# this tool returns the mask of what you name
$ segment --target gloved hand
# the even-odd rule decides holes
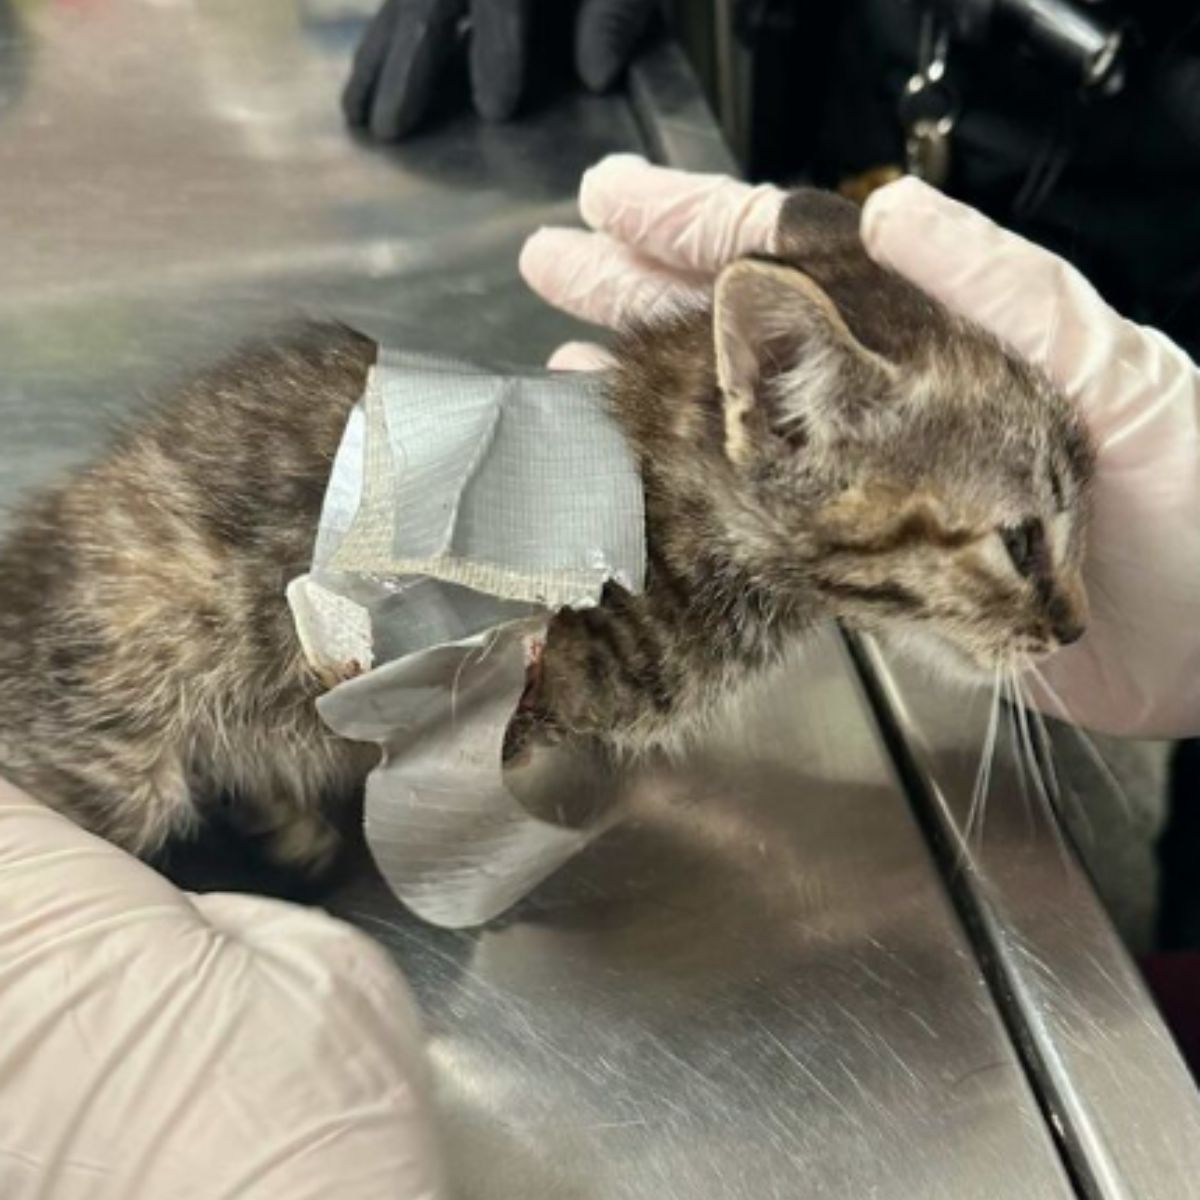
[[[1086,572],[1092,616],[1086,637],[1039,666],[1046,685],[1030,680],[1034,700],[1048,712],[1110,734],[1170,737],[1200,733],[1200,369],[1165,336],[1119,317],[1072,266],[914,179],[902,179],[872,194],[863,210],[862,233],[868,252],[1041,366],[1082,407],[1099,448],[1094,513]],[[633,156],[615,156],[586,172],[580,192],[580,211],[592,231],[542,229],[525,243],[520,269],[531,286],[550,302],[585,320],[607,325],[704,296],[716,268],[740,253],[773,251],[783,192],[714,176],[692,175],[652,166]],[[605,364],[602,350],[574,344],[555,353],[551,366],[584,369]]]
[[[531,22],[565,0],[385,0],[359,45],[342,101],[346,120],[382,142],[403,138],[422,120],[469,11],[471,89],[476,110],[489,121],[511,118],[521,99],[527,75],[535,66],[529,53]],[[575,67],[586,87],[597,92],[608,89],[628,62],[657,5],[657,0],[579,0],[574,39]]]
[[[435,1200],[444,1195],[425,1091],[426,1064],[415,1007],[408,990],[383,951],[358,932],[323,914],[251,895],[187,896],[146,866],[0,781],[0,1190],[6,1200],[159,1200],[166,1197],[254,1197],[258,1200]]]

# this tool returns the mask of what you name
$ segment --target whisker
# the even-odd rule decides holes
[[[1096,832],[1079,797],[1069,787],[1064,791],[1055,766],[1053,744],[1042,714],[1034,707],[1027,690],[1019,678],[1013,678],[1013,685],[1020,698],[1021,707],[1024,711],[1026,724],[1037,737],[1036,751],[1044,773],[1048,773],[1056,812],[1062,812],[1068,798],[1073,802],[1086,842],[1093,842]]]
[[[990,714],[985,749],[987,765],[981,792],[979,842],[981,849],[983,845],[984,828],[987,812],[987,802],[990,796],[1001,718],[1001,701],[1000,672],[998,667],[996,680],[993,689],[993,701]]]
[[[1014,674],[1014,687],[1038,737],[1043,763],[1049,773],[1055,798],[1059,799],[1063,793],[1054,763],[1052,744],[1044,718],[1038,709],[1031,703],[1028,691],[1024,687],[1018,675]]]
[[[1035,788],[1045,810],[1045,818],[1049,825],[1061,858],[1064,868],[1069,867],[1070,855],[1058,818],[1054,803],[1046,788],[1044,777],[1032,739],[1029,726],[1028,709],[1020,701],[1021,693],[1019,680],[1014,669],[1012,676],[1014,693],[1018,698],[1016,711],[1023,747]]]
[[[1054,690],[1034,663],[1027,663],[1026,668],[1057,708],[1065,728],[1069,729],[1092,763],[1118,800],[1127,823],[1132,824],[1134,819],[1131,802],[1123,786],[1088,735],[1073,721],[1066,705],[1059,694]]]
[[[964,853],[969,846],[976,821],[979,821],[979,846],[983,845],[983,823],[987,796],[989,792],[999,724],[1001,668],[997,666],[992,692],[992,699],[984,741],[973,787],[971,801],[963,833],[963,849]]]
[[[1065,801],[1069,798],[1081,824],[1085,840],[1090,844],[1094,842],[1095,830],[1085,806],[1071,787],[1063,788],[1055,768],[1053,744],[1043,715],[1031,702],[1028,691],[1017,678],[1015,685],[1020,693],[1026,717],[1039,737],[1042,760],[1052,777],[1054,799],[1059,806],[1065,807]]]
[[[1030,800],[1030,788],[1018,733],[1016,710],[1018,703],[1016,699],[1012,676],[1013,667],[1007,664],[1004,679],[1005,705],[1013,754],[1028,834],[1032,837],[1034,830],[1033,812]]]

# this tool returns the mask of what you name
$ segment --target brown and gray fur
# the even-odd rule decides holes
[[[805,190],[787,202],[775,261],[742,260],[721,273],[711,310],[683,313],[628,331],[618,342],[608,398],[636,456],[645,485],[648,579],[639,596],[610,584],[598,608],[556,615],[511,743],[535,735],[596,735],[623,753],[675,742],[698,726],[733,685],[779,661],[817,619],[830,616],[898,638],[960,670],[986,670],[1019,654],[1041,655],[1079,636],[1086,614],[1080,575],[1091,450],[1078,418],[1043,376],[864,255],[852,204]],[[316,676],[302,657],[283,594],[287,581],[307,568],[326,480],[348,411],[361,393],[375,346],[342,327],[318,326],[242,353],[182,388],[100,460],[27,510],[0,553],[0,772],[133,852],[148,853],[199,825],[205,801],[223,793],[246,831],[264,836],[279,860],[318,868],[337,846],[322,804],[353,792],[374,759],[369,748],[338,740],[319,723],[313,701],[337,680]]]

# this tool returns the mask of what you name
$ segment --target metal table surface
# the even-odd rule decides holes
[[[326,903],[388,945],[425,1006],[456,1196],[466,1200],[826,1197],[883,1200],[1053,1200],[1078,1194],[1175,1199],[1179,1172],[1138,1190],[1105,1190],[1079,1170],[1089,1153],[1063,1153],[1054,1132],[1081,1109],[1047,1104],[1046,1079],[1023,1047],[1022,1017],[981,964],[980,933],[931,849],[840,636],[821,632],[791,669],[730,710],[723,733],[687,763],[637,779],[628,798],[631,816],[504,918],[479,931],[439,932],[407,916],[366,865]],[[397,151],[360,146],[342,129],[335,100],[363,14],[316,0],[109,0],[53,5],[0,3],[0,509],[92,449],[108,423],[159,381],[298,311],[337,316],[390,343],[534,363],[575,328],[524,291],[514,269],[520,239],[540,223],[571,221],[578,172],[605,151],[634,147],[695,165],[725,165],[719,142],[667,50],[642,65],[627,97],[566,96],[516,126],[494,129],[459,115]],[[1143,1053],[1166,1063],[1172,1054],[1142,996],[1120,975],[1126,1012],[1137,1011]],[[1172,1113],[1156,1110],[1174,1173],[1184,1161]],[[1123,960],[1092,923],[1084,935]]]

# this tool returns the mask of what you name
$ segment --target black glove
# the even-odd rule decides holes
[[[540,7],[563,4],[565,0],[385,0],[359,45],[342,100],[346,121],[384,142],[404,138],[422,119],[458,39],[464,16],[469,14],[471,90],[476,111],[487,120],[504,120],[514,115],[532,65],[529,61],[530,25]],[[575,67],[586,87],[599,93],[611,85],[626,65],[658,4],[658,0],[580,0],[575,25]]]

